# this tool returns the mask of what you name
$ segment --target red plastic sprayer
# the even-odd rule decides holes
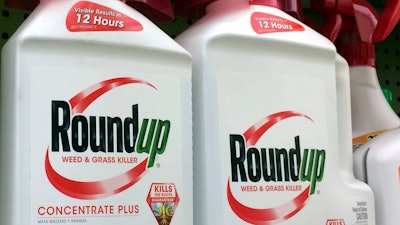
[[[174,16],[172,6],[170,0],[126,0],[125,2],[129,5],[134,8],[141,13],[154,22],[164,22],[173,20]],[[4,0],[4,5],[14,8],[28,10],[33,10],[39,4],[40,0]]]

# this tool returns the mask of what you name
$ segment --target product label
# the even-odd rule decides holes
[[[75,4],[70,10],[67,16],[66,21],[66,26],[68,30],[72,32],[103,31],[142,31],[143,27],[141,23],[134,19],[118,11],[113,9],[93,2],[87,1],[80,1]]]
[[[152,185],[150,191],[147,198],[147,201],[156,219],[160,225],[170,224],[174,214],[176,208],[179,202],[179,197],[174,184],[162,183],[156,183]]]
[[[400,181],[400,165],[398,168],[398,174],[399,176],[398,175],[399,179],[399,183]]]
[[[269,33],[282,32],[300,31],[304,31],[305,30],[303,26],[293,21],[275,15],[259,12],[254,12],[251,16],[251,24],[254,31],[259,34]]]
[[[355,205],[352,208],[352,210],[354,214],[356,219],[356,223],[354,224],[367,225],[368,223],[368,205],[367,201],[357,201]]]
[[[116,73],[111,71],[46,68],[36,69],[35,79],[32,83],[32,126],[31,152],[32,188],[32,224],[51,223],[83,223],[87,224],[112,223],[127,223],[158,224],[158,216],[167,215],[170,223],[179,203],[178,192],[182,184],[181,166],[177,162],[181,161],[182,144],[179,81],[158,75],[147,75],[148,79],[124,76],[107,79],[107,75]],[[54,74],[58,75],[60,80],[55,83]],[[159,208],[160,212],[156,214],[154,210]],[[82,74],[77,77],[69,74]],[[77,82],[79,77],[86,77]],[[168,105],[162,106],[167,101]]]
[[[344,220],[342,219],[328,219],[326,223],[326,225],[346,225]]]
[[[375,137],[389,130],[381,130],[379,131],[374,132],[359,136],[360,137],[353,138],[353,151],[356,151],[359,147]]]
[[[290,220],[306,208],[313,209],[308,203],[318,200],[325,184],[330,156],[326,131],[325,102],[316,92],[324,90],[320,80],[312,78],[301,78],[286,75],[268,76],[264,74],[243,74],[230,71],[229,73],[221,73],[218,82],[218,88],[221,136],[221,145],[224,150],[221,156],[226,177],[226,184],[224,189],[226,205],[228,209],[227,215],[233,215],[237,218],[226,222],[226,224],[241,224],[239,220],[245,224],[272,224]],[[251,93],[237,92],[244,85],[251,87]],[[325,224],[327,218],[319,220]],[[269,98],[262,98],[258,96],[272,96]]]
[[[285,111],[270,115],[252,126],[241,135],[239,134],[230,135],[231,167],[232,168],[231,179],[228,183],[227,193],[230,206],[236,215],[250,223],[255,224],[268,221],[272,222],[278,220],[287,219],[294,215],[303,208],[310,195],[314,194],[316,190],[316,185],[323,180],[326,155],[326,150],[313,147],[302,149],[301,136],[294,136],[293,145],[290,149],[282,146],[266,146],[258,147],[257,143],[261,136],[268,134],[268,130],[273,128],[276,124],[286,119],[294,117],[298,117],[314,122],[311,118],[306,115],[297,112],[289,111]],[[258,192],[293,192],[299,194],[288,201],[277,207],[262,209],[253,209],[242,204],[233,195],[231,189],[231,182],[236,183],[241,182],[241,191]],[[261,181],[266,183],[263,185],[253,185]],[[304,182],[308,184],[303,187]]]

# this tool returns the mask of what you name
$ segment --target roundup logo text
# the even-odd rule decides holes
[[[325,166],[325,162],[327,155],[325,149],[316,147],[306,147],[302,146],[302,135],[297,135],[287,140],[293,140],[285,144],[285,147],[281,146],[270,146],[258,142],[261,136],[268,134],[269,129],[280,122],[289,118],[294,118],[305,119],[313,123],[315,122],[308,116],[298,112],[290,111],[283,111],[265,117],[249,128],[242,134],[229,134],[229,146],[231,173],[227,187],[227,200],[233,212],[241,219],[251,224],[269,224],[276,223],[287,220],[298,213],[305,205],[310,195],[314,195],[318,183],[323,181]],[[231,184],[238,184],[235,188],[242,184],[246,184],[251,182],[254,186],[241,186],[241,189],[236,189],[236,192],[247,191],[247,187],[261,198],[268,198],[267,194],[275,194],[276,192],[295,191],[301,192],[294,197],[293,194],[288,195],[291,199],[283,203],[279,203],[270,208],[264,208],[260,209],[245,205],[234,196],[231,188]],[[293,185],[299,182],[304,183],[308,183],[307,187],[303,190],[301,185]],[[260,191],[264,188],[269,190],[266,192],[255,192]],[[275,185],[284,183],[285,181],[291,185]],[[260,185],[258,189],[255,185]],[[287,136],[284,132],[283,137]],[[271,188],[275,191],[270,192]]]

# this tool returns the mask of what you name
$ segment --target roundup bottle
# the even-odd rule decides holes
[[[361,92],[356,93],[360,98],[363,96],[370,96],[369,108],[363,108],[366,106],[353,101],[357,109],[374,110],[381,110],[380,114],[376,114],[375,117],[367,118],[365,111],[353,111],[353,118],[358,116],[360,124],[359,128],[365,128],[369,126],[376,129],[378,125],[386,125],[387,131],[377,136],[371,135],[372,139],[361,145],[359,145],[354,154],[354,169],[356,177],[365,182],[370,186],[374,193],[376,205],[376,218],[377,224],[384,225],[397,225],[400,219],[400,215],[397,213],[400,209],[398,198],[400,198],[399,182],[400,172],[400,138],[399,120],[388,104],[381,95],[376,76],[376,71],[373,65],[365,63],[366,58],[375,63],[375,58],[371,57],[373,52],[373,46],[371,51],[358,51],[357,55],[351,54],[346,55],[350,62],[356,62],[348,56],[357,56],[358,62],[363,62],[365,64],[354,65],[351,71],[351,76],[357,77],[357,83],[352,81],[351,85],[363,85],[365,89],[355,89]],[[373,7],[364,2],[356,2],[355,11],[355,26],[362,40],[356,39],[353,34],[350,39],[347,35],[352,34],[351,31],[342,33],[347,36],[342,37],[342,47],[357,49],[362,49],[366,46],[372,46],[372,41],[376,42],[384,40],[396,24],[400,17],[400,1],[387,1],[385,9],[379,19],[376,12]],[[369,37],[366,44],[363,37]],[[350,40],[356,41],[353,43],[344,42]],[[363,83],[362,77],[366,77]],[[361,126],[361,122],[367,124]],[[367,129],[362,130],[366,133]],[[392,124],[387,122],[392,121]]]
[[[193,83],[194,143],[194,219],[196,225],[235,224],[315,224],[374,224],[374,207],[370,188],[341,173],[344,168],[340,163],[339,147],[345,146],[341,141],[347,142],[347,149],[351,150],[350,131],[346,131],[349,137],[339,136],[338,118],[348,118],[349,111],[343,110],[338,114],[338,98],[342,99],[345,93],[338,95],[336,81],[346,81],[336,75],[347,75],[348,69],[346,62],[338,57],[335,47],[329,40],[296,19],[283,12],[284,1],[217,0],[209,3],[205,9],[206,15],[175,39],[192,54],[194,66]],[[196,12],[192,1],[176,1],[176,9]],[[198,5],[202,2],[194,1]]]
[[[191,117],[191,59],[188,53],[141,14],[117,0],[100,1],[94,0],[85,1],[75,0],[52,1],[48,0],[41,3],[4,47],[2,53],[1,77],[0,196],[0,225],[66,224],[155,224],[170,224],[183,225],[192,224]]]
[[[357,221],[362,223],[365,217],[368,216],[369,219],[368,224],[375,224],[375,213],[374,208],[375,202],[372,190],[368,185],[360,184],[360,181],[355,179],[353,167],[352,142],[352,134],[351,91],[349,67],[345,59],[337,53],[337,64],[336,83],[338,103],[338,116],[339,138],[339,152],[341,171],[343,179],[348,185],[352,187],[353,191],[350,195],[354,198],[363,199],[360,204],[360,208],[354,208],[354,211],[358,211],[357,216]],[[310,5],[311,9],[320,13],[323,17],[323,22],[322,26],[318,26],[310,20],[307,21],[318,31],[333,42],[335,42],[341,30],[349,28],[349,16],[354,16],[355,12],[352,0],[337,0],[333,2],[329,0],[311,0]],[[368,215],[364,213],[363,204],[371,205]]]

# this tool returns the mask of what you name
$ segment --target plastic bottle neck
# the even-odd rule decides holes
[[[389,104],[386,100],[382,92],[377,75],[376,69],[370,66],[365,65],[363,66],[351,66],[350,69],[351,93],[352,105],[351,104],[352,112],[352,116],[353,138],[379,131],[392,129],[400,125],[400,120]]]
[[[365,66],[376,67],[375,49],[373,44],[369,43],[355,43],[351,44],[345,44],[338,46],[338,52],[346,59],[349,64],[349,66]]]
[[[219,0],[209,3],[206,8],[206,13],[209,13],[217,11],[228,11],[241,8],[246,7],[249,5],[249,0]]]

